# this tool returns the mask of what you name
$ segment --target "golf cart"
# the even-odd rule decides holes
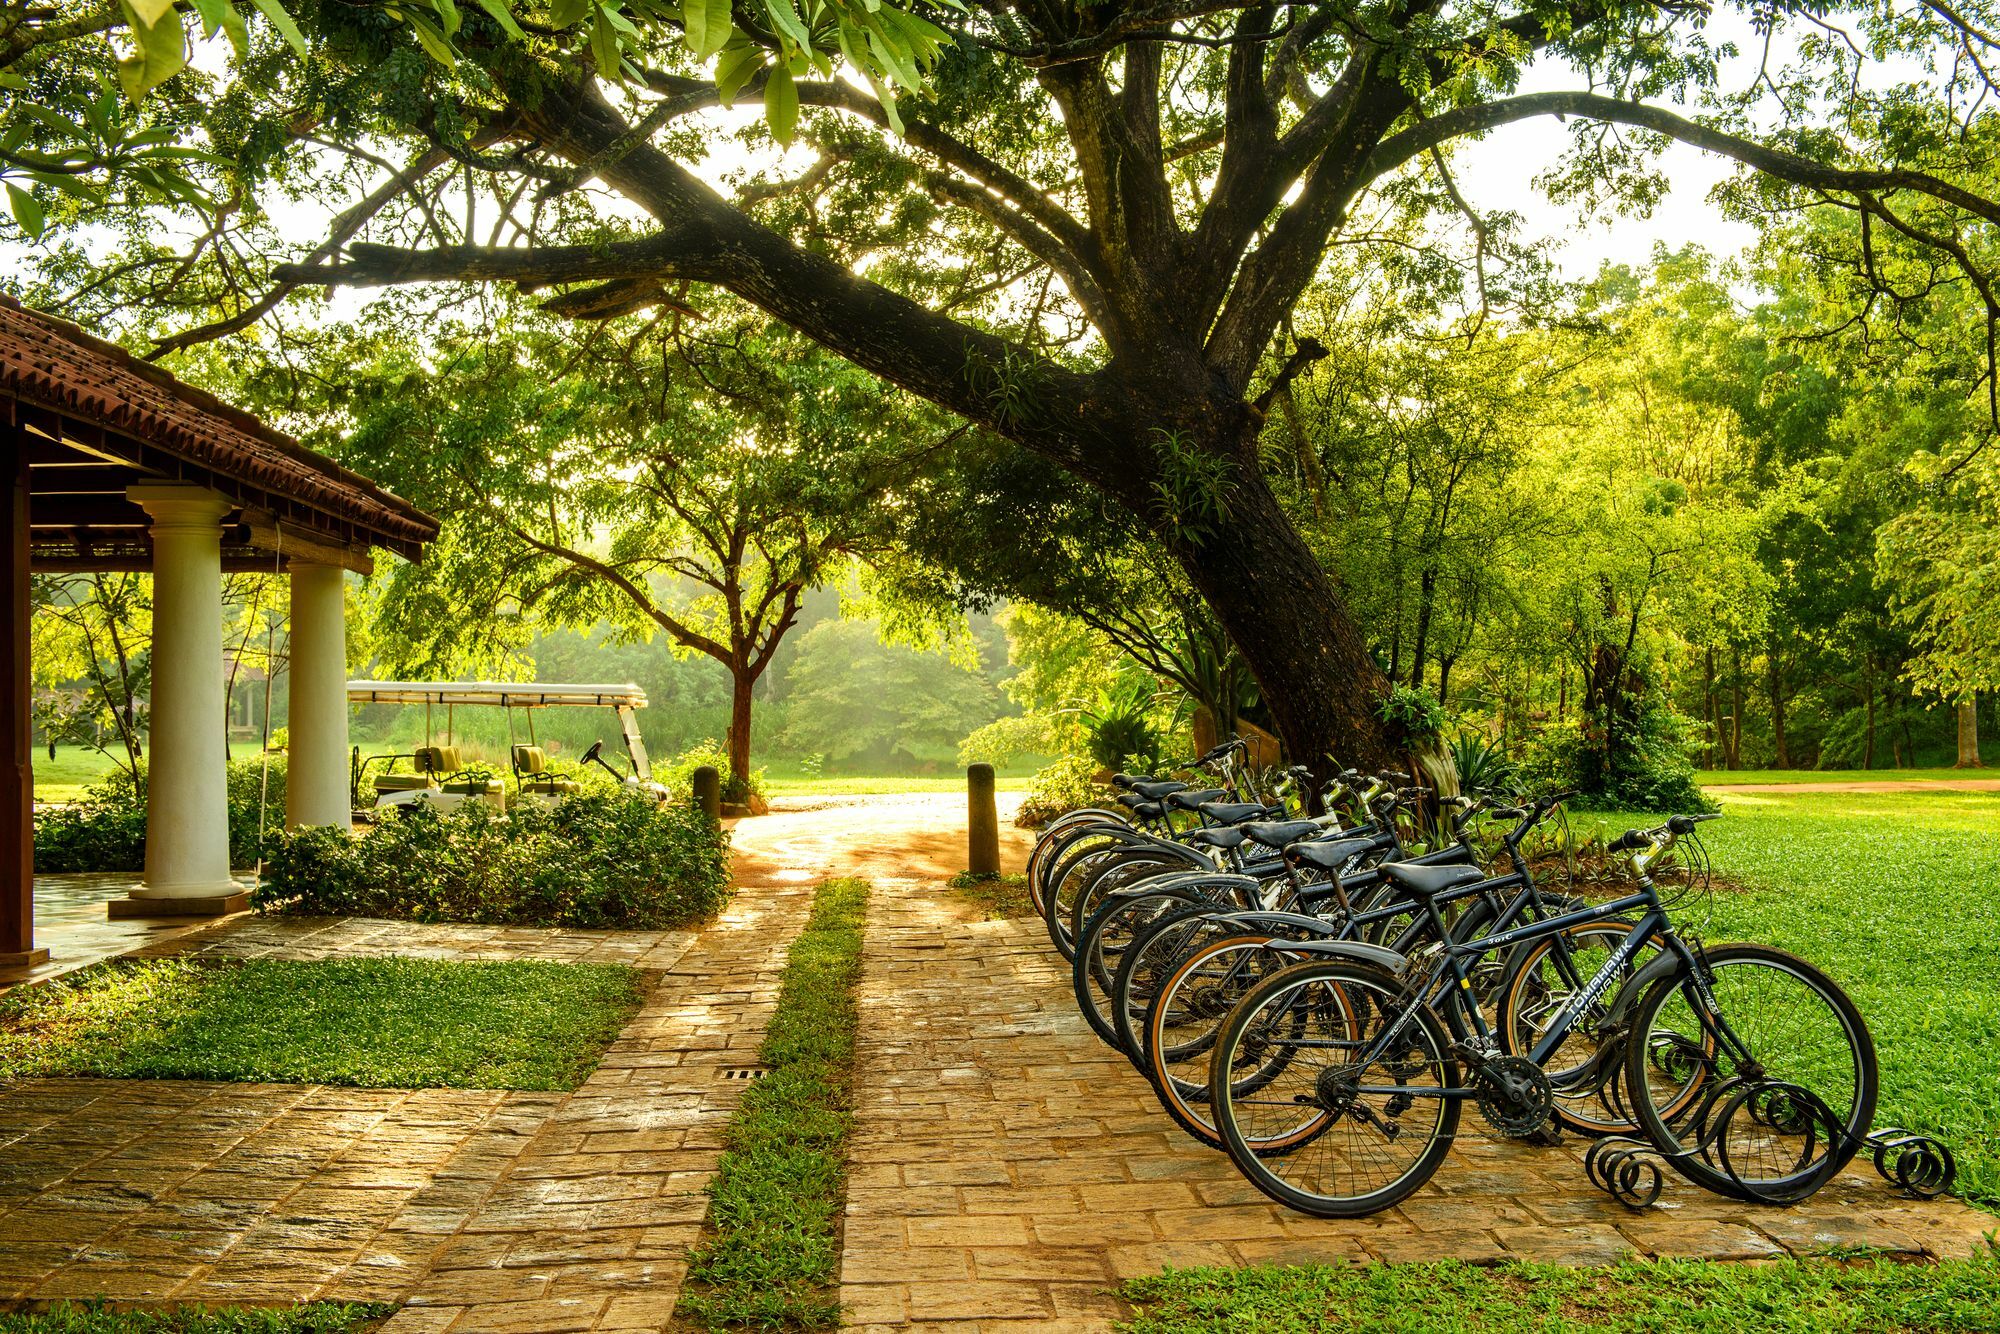
[[[580,756],[580,763],[597,765],[622,784],[664,803],[667,789],[651,779],[649,760],[636,721],[635,710],[648,704],[644,691],[635,684],[558,684],[495,682],[436,683],[381,681],[349,681],[348,703],[424,704],[426,743],[410,752],[364,756],[354,747],[351,765],[351,799],[359,812],[364,777],[375,790],[374,810],[425,803],[448,809],[470,800],[485,800],[504,807],[511,799],[552,803],[580,789],[580,783],[549,772],[547,752],[535,741],[535,710],[550,707],[611,708],[618,717],[628,769],[623,772],[605,759],[602,739],[595,742]],[[503,707],[509,714],[510,764],[514,785],[511,795],[504,781],[480,767],[467,765],[452,739],[455,708],[459,706]],[[434,744],[433,709],[445,709],[445,744]],[[523,714],[527,740],[520,743],[514,730],[515,710]]]

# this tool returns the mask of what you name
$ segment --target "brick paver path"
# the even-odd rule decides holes
[[[354,1300],[388,1300],[402,1295],[563,1095],[463,1090],[361,1090],[318,1086],[63,1079],[23,1081],[0,1091],[0,1300],[106,1297],[128,1302],[269,1303],[333,1296]]]
[[[1183,1136],[1159,1109],[1143,1078],[1092,1034],[1076,1011],[1068,969],[1049,948],[1039,922],[979,922],[938,890],[907,881],[884,884],[870,902],[861,1007],[856,1116],[841,1293],[852,1324],[1023,1330],[1037,1320],[1069,1331],[1105,1327],[1121,1310],[1107,1291],[1115,1281],[1176,1265],[1516,1257],[1567,1263],[1599,1263],[1630,1254],[1746,1258],[1850,1244],[1951,1256],[1979,1249],[1995,1220],[1950,1200],[1921,1205],[1900,1199],[1868,1169],[1844,1177],[1801,1208],[1778,1211],[1737,1204],[1670,1181],[1663,1208],[1632,1214],[1587,1183],[1575,1139],[1565,1149],[1536,1149],[1487,1138],[1471,1112],[1454,1154],[1429,1185],[1401,1207],[1357,1222],[1312,1220],[1264,1200],[1227,1161]]]

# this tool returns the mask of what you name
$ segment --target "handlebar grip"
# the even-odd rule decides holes
[[[1413,781],[1412,775],[1398,771],[1381,771],[1375,776],[1384,781],[1405,785]]]
[[[1650,841],[1645,832],[1638,829],[1628,829],[1607,845],[1607,853],[1617,853],[1630,850],[1635,850],[1644,846]]]
[[[1527,811],[1523,808],[1512,806],[1491,808],[1488,813],[1491,817],[1518,820],[1526,817]]]

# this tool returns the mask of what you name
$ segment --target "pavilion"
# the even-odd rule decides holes
[[[348,827],[350,815],[343,574],[371,571],[374,547],[415,561],[438,532],[437,520],[364,478],[121,348],[0,294],[0,430],[9,495],[3,572],[9,641],[0,661],[0,913],[0,966],[34,964],[47,956],[34,945],[30,616],[30,573],[145,570],[153,574],[153,632],[146,861],[143,882],[109,907],[113,916],[217,915],[244,907],[244,888],[231,878],[228,847],[221,575],[226,569],[288,574],[291,628],[287,823]]]

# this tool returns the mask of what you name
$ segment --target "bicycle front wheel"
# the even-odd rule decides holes
[[[1223,1145],[1240,1171],[1264,1193],[1296,1210],[1321,1217],[1360,1217],[1390,1207],[1424,1185],[1445,1159],[1457,1129],[1459,1073],[1442,1025],[1428,1006],[1403,1000],[1401,986],[1391,974],[1361,963],[1333,960],[1302,964],[1276,972],[1250,991],[1225,1021],[1213,1052],[1209,1088]],[[1231,1076],[1252,1054],[1262,1061],[1267,1075],[1255,1088],[1238,1089]]]
[[[1735,943],[1706,949],[1707,989],[1686,971],[1653,987],[1634,1007],[1625,1059],[1627,1098],[1643,1132],[1676,1170],[1699,1186],[1735,1198],[1770,1204],[1793,1204],[1818,1190],[1851,1160],[1870,1128],[1878,1092],[1878,1071],[1872,1037],[1852,1000],[1818,969],[1780,949]]]

